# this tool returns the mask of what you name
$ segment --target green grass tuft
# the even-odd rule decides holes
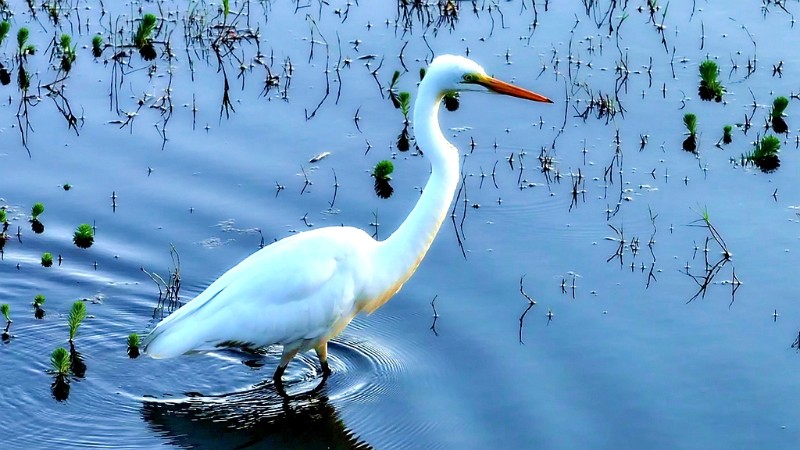
[[[0,224],[8,222],[7,221],[7,214],[5,209],[1,208],[0,209]]]
[[[0,22],[0,44],[3,44],[2,43],[8,35],[11,26],[9,22],[4,20],[5,21]]]
[[[150,43],[152,39],[152,35],[157,23],[157,18],[154,14],[146,13],[140,22],[134,37],[134,44],[137,48],[142,49],[146,45]]]
[[[44,212],[45,209],[43,203],[38,202],[33,205],[31,214],[33,218],[34,219],[35,219]]]
[[[702,80],[709,84],[711,84],[717,81],[718,69],[716,62],[709,60],[705,60],[700,64],[699,69],[700,74]]]
[[[52,254],[48,252],[44,252],[41,257],[41,265],[45,267],[51,267],[53,263],[53,258]]]
[[[382,160],[376,164],[373,170],[373,176],[377,179],[385,181],[390,179],[390,176],[394,169],[392,161],[387,160]]]
[[[140,339],[137,333],[132,333],[128,336],[127,341],[127,343],[128,347],[133,348],[138,348],[140,344]]]
[[[69,333],[69,340],[72,341],[76,334],[78,328],[86,316],[86,306],[84,302],[78,299],[73,305],[70,311],[68,318],[68,322],[70,330]]]
[[[789,99],[783,96],[778,96],[773,102],[773,108],[771,114],[773,118],[780,118],[784,113],[789,103]]]
[[[410,93],[405,91],[398,94],[398,99],[403,116],[407,119],[410,107]]]
[[[10,308],[9,304],[1,304],[0,307],[0,312],[5,318],[7,322],[11,321],[9,314],[10,312]]]
[[[94,57],[101,57],[104,46],[103,43],[103,37],[99,34],[92,37],[92,53]]]
[[[34,300],[33,305],[37,307],[41,306],[45,301],[46,300],[45,296],[41,294],[37,294],[34,298]]]
[[[688,113],[684,115],[683,120],[684,124],[688,131],[690,136],[695,136],[697,131],[697,119],[696,114]]]
[[[92,226],[85,223],[78,226],[75,231],[73,238],[73,242],[77,247],[85,249],[90,247],[93,243],[94,237],[94,232]]]
[[[59,347],[52,352],[50,360],[53,371],[62,376],[66,376],[69,372],[71,368],[70,357],[69,353],[64,347]]]
[[[17,37],[18,46],[20,53],[22,53],[25,46],[29,37],[29,31],[27,28],[23,27],[18,30]]]

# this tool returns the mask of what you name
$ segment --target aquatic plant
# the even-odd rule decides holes
[[[388,160],[383,160],[378,162],[374,168],[372,175],[377,179],[383,180],[387,180],[391,179],[390,174],[394,171],[393,163]]]
[[[127,339],[127,345],[128,347],[127,352],[130,358],[137,358],[140,354],[139,347],[140,343],[140,339],[137,333],[131,333]]]
[[[65,376],[69,374],[71,367],[69,353],[66,349],[62,347],[58,347],[52,352],[50,360],[52,369],[54,373],[61,376]]]
[[[389,198],[393,193],[393,188],[390,184],[391,176],[390,176],[394,169],[392,162],[388,160],[381,160],[374,168],[372,174],[374,178],[374,189],[377,196],[384,199]]]
[[[226,19],[230,12],[230,9],[229,0],[222,0],[223,16],[224,19]]]
[[[410,109],[410,93],[405,91],[398,94],[397,99],[400,105],[400,108],[406,122],[408,121],[408,116]]]
[[[34,315],[36,319],[42,319],[45,315],[45,310],[41,306],[45,301],[45,296],[41,294],[37,294],[34,298],[33,304],[34,310]]]
[[[697,120],[696,115],[690,113],[684,114],[683,121],[685,126],[688,132],[688,137],[684,140],[682,145],[684,150],[691,152],[696,152],[697,146]]]
[[[29,37],[29,30],[24,27],[19,29],[17,34],[18,50],[19,57],[25,59],[29,55],[34,55],[36,50],[35,46],[32,44],[26,44]]]
[[[780,96],[773,101],[773,106],[771,110],[771,121],[773,130],[777,133],[788,133],[788,126],[783,117],[785,111],[789,103],[788,97]]]
[[[778,156],[781,146],[780,139],[773,135],[768,135],[757,141],[753,150],[748,154],[742,157],[743,162],[748,162],[753,164],[766,173],[775,171],[780,165],[780,161]]]
[[[5,209],[4,208],[0,208],[0,223],[5,224],[7,223],[7,214]]]
[[[732,126],[730,125],[725,125],[723,128],[723,136],[722,140],[724,144],[728,144],[732,143]]]
[[[4,341],[8,341],[11,337],[9,331],[12,321],[10,318],[10,308],[9,304],[2,304],[0,307],[0,313],[2,313],[6,320],[6,326],[0,338]]]
[[[392,102],[395,109],[400,109],[401,105],[398,98],[397,83],[402,73],[398,70],[395,70],[394,72],[388,88],[389,97]]]
[[[70,35],[66,34],[62,34],[60,38],[61,67],[64,72],[69,72],[76,58],[76,51],[75,53],[76,46],[71,46],[71,39]]]
[[[89,248],[93,244],[94,236],[94,232],[92,226],[85,223],[78,226],[74,232],[73,241],[76,246],[80,248],[85,249]]]
[[[84,302],[78,299],[73,305],[68,316],[69,334],[69,341],[72,342],[77,332],[78,327],[79,327],[86,315],[86,307]]]
[[[139,49],[140,54],[142,58],[148,61],[155,59],[157,55],[152,43],[153,37],[153,33],[155,30],[158,18],[153,14],[147,12],[140,21],[134,36],[134,46]]]
[[[43,203],[39,202],[38,202],[33,205],[31,215],[34,220],[38,218],[38,216],[42,214],[43,213],[45,208],[44,207]]]
[[[719,73],[717,63],[711,60],[705,60],[700,64],[699,69],[701,79],[698,92],[701,99],[707,101],[715,100],[717,102],[721,102],[723,94],[725,93],[725,88],[717,78]]]
[[[51,267],[53,263],[53,258],[52,254],[48,252],[44,252],[41,257],[41,265],[44,267]]]
[[[104,48],[103,41],[103,37],[98,34],[92,37],[92,53],[93,57],[97,58],[101,57]]]
[[[0,46],[6,38],[10,30],[11,25],[8,21],[4,20],[0,23]]]

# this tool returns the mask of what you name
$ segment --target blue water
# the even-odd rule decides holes
[[[411,14],[407,30],[396,6],[240,2],[260,43],[236,41],[234,55],[245,63],[244,82],[232,55],[224,59],[234,113],[219,118],[224,81],[210,44],[216,31],[207,31],[205,43],[187,43],[182,31],[190,16],[209,26],[220,21],[216,4],[164,2],[159,40],[169,37],[174,57],[145,62],[136,53],[116,69],[116,107],[109,108],[115,48],[91,58],[91,36],[118,25],[127,41],[140,4],[115,5],[81,2],[54,26],[41,9],[34,20],[24,2],[11,2],[11,36],[0,47],[3,65],[16,68],[16,29],[27,25],[39,51],[27,59],[38,104],[30,107],[29,156],[22,144],[16,115],[21,95],[15,83],[0,88],[6,100],[0,107],[0,202],[11,220],[0,268],[4,288],[0,302],[11,304],[11,340],[0,345],[1,405],[4,434],[12,447],[109,446],[133,447],[424,448],[794,448],[798,440],[799,352],[792,346],[800,327],[793,274],[800,261],[800,199],[795,98],[789,104],[780,168],[771,174],[737,164],[761,134],[774,96],[792,94],[799,60],[793,51],[795,2],[782,9],[744,2],[734,7],[671,1],[663,19],[666,48],[644,5],[619,6],[606,18],[607,1],[587,12],[579,2],[536,2],[537,28],[531,2],[461,4],[452,32],[435,5]],[[260,245],[312,227],[347,224],[386,236],[407,216],[429,174],[426,158],[395,149],[404,118],[386,97],[393,70],[401,70],[407,67],[396,88],[414,93],[419,71],[435,53],[468,54],[494,75],[549,96],[554,106],[465,92],[457,113],[442,112],[442,126],[465,155],[466,208],[463,193],[417,272],[396,297],[371,316],[357,318],[330,348],[333,376],[322,386],[313,353],[297,359],[287,370],[289,400],[279,397],[269,379],[278,361],[274,350],[260,356],[231,351],[161,360],[127,357],[125,339],[132,331],[144,335],[156,324],[157,286],[140,268],[167,277],[173,268],[169,245],[180,255],[181,300],[187,301]],[[77,299],[87,299],[88,314],[74,342],[88,369],[83,377],[72,376],[67,401],[53,399],[48,355],[68,342],[67,312]],[[72,33],[78,57],[64,85],[74,113],[84,119],[77,136],[40,86],[57,79],[46,46],[56,31]],[[733,256],[697,299],[698,285],[686,273],[703,274],[707,231],[698,220],[705,209]],[[706,56],[719,61],[725,103],[703,102],[697,97],[698,65]],[[369,171],[379,160],[394,158],[393,197],[377,199]],[[699,155],[682,151],[684,113],[698,115]],[[615,115],[578,117],[591,97],[614,98]],[[84,251],[72,245],[72,232],[81,222],[96,225],[95,245]],[[35,201],[45,203],[44,235],[31,232],[28,212]],[[734,128],[732,144],[715,148],[724,124],[742,124],[752,113],[752,129]],[[153,107],[169,86],[173,109],[169,120]],[[47,296],[45,319],[35,320],[30,303],[37,293]],[[258,51],[280,84],[263,94],[267,69],[255,61]],[[50,269],[38,264],[44,251],[64,257]],[[554,159],[553,170],[543,174],[538,157],[543,149]],[[707,245],[710,264],[720,260],[722,249],[712,240]],[[619,86],[617,66],[627,63],[628,82]],[[131,127],[120,125],[142,98]],[[615,258],[619,237],[609,224],[624,234],[624,250]],[[583,176],[572,208],[573,178]],[[241,37],[248,27],[244,14],[236,21]],[[144,1],[142,11],[158,13],[157,4]],[[519,289],[537,302],[519,322],[529,303]],[[308,161],[324,151],[331,154],[315,164]],[[756,71],[747,77],[748,60],[755,61]]]

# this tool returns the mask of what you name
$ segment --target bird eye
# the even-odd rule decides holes
[[[463,81],[469,83],[473,83],[477,81],[477,79],[476,75],[469,73],[463,75]]]

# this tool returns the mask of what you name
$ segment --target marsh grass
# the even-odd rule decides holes
[[[784,117],[785,111],[789,103],[789,99],[783,96],[780,96],[774,99],[772,108],[770,113],[771,119],[771,125],[774,131],[779,134],[788,133],[789,129]]]
[[[683,142],[682,146],[684,150],[689,152],[696,153],[697,149],[697,119],[696,115],[691,113],[684,114],[683,121],[686,128],[688,136]]]
[[[726,89],[717,78],[719,73],[717,63],[711,60],[705,60],[700,64],[699,69],[701,79],[698,91],[700,98],[705,101],[715,100],[717,102],[721,102]]]

